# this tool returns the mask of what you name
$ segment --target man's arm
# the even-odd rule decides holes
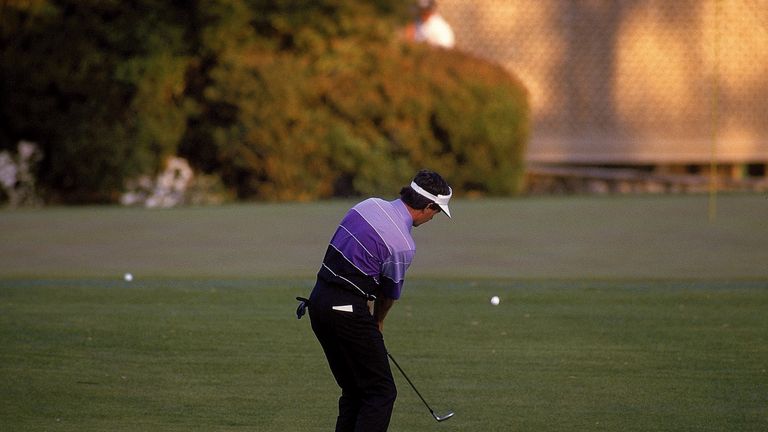
[[[395,300],[381,295],[377,297],[374,306],[374,317],[378,325],[379,330],[383,333],[383,323],[386,316],[388,312],[394,304]]]

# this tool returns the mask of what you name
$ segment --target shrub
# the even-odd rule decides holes
[[[0,9],[0,148],[10,148],[22,138],[40,143],[44,156],[37,173],[48,201],[79,202],[116,202],[130,179],[156,175],[169,156],[181,155],[197,170],[221,181],[241,199],[307,200],[337,196],[369,195],[395,191],[419,168],[433,168],[446,176],[458,193],[513,194],[520,190],[529,112],[524,86],[502,68],[462,53],[409,44],[396,36],[411,0],[313,0],[200,0],[196,2],[162,2],[154,0],[85,2],[70,0],[40,0],[33,2],[10,2]]]
[[[208,83],[198,102],[204,109],[190,135],[196,139],[187,148],[201,154],[216,155],[212,165],[221,170],[224,180],[235,188],[241,198],[280,200],[304,200],[338,196],[375,194],[396,190],[419,168],[428,167],[443,173],[459,191],[498,195],[516,194],[521,188],[529,111],[526,91],[520,82],[500,67],[459,52],[408,44],[396,39],[393,26],[382,25],[371,15],[357,15],[357,30],[329,36],[311,25],[295,27],[287,49],[277,50],[265,47],[246,10],[230,11],[238,17],[220,16],[208,23],[206,51],[212,65],[208,71]],[[224,44],[222,40],[235,40],[235,44]]]
[[[33,2],[6,2],[0,9],[0,120],[0,147],[7,148],[21,138],[39,142],[45,156],[37,173],[49,200],[68,202],[109,202],[117,199],[126,179],[158,168],[166,157],[175,153],[185,128],[190,107],[183,96],[189,53],[184,39],[188,20],[183,8],[152,0],[140,0],[127,5],[121,1],[83,2],[75,0],[41,0]]]

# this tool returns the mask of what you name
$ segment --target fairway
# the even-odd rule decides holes
[[[409,277],[488,278],[737,278],[768,278],[768,196],[758,195],[720,195],[716,220],[709,221],[707,196],[549,197],[508,200],[453,200],[454,219],[440,218],[413,231],[418,253],[409,273]],[[352,201],[332,201],[312,204],[257,204],[147,211],[143,209],[107,207],[59,208],[0,212],[0,277],[93,277],[118,278],[130,271],[137,277],[214,277],[219,278],[314,277],[331,235]]]
[[[462,201],[452,205],[453,219],[440,218],[414,231],[419,250],[402,298],[389,313],[385,334],[387,346],[436,412],[455,411],[457,416],[438,425],[396,370],[399,393],[390,431],[763,431],[768,423],[768,232],[768,200],[758,195],[719,196],[717,220],[708,221],[706,196],[597,198],[589,197]],[[307,294],[328,239],[349,201],[312,204],[265,204],[158,211],[112,208],[64,208],[0,212],[0,431],[332,431],[338,391],[307,320],[295,320],[293,296]],[[132,283],[121,279],[124,272],[135,274]],[[488,302],[493,294],[502,299],[497,307]]]
[[[396,374],[400,394],[390,429],[398,431],[466,431],[681,430],[760,431],[768,419],[768,293],[764,283],[616,282],[611,283],[478,281],[449,283],[420,280],[409,285],[408,298],[392,311],[386,331],[387,344],[435,410],[456,410],[456,417],[438,426],[401,377]],[[250,430],[267,431],[332,431],[337,390],[307,321],[294,319],[292,295],[309,281],[152,280],[133,284],[91,279],[85,280],[4,281],[0,285],[0,398],[2,430],[123,431]],[[500,306],[491,306],[486,299],[494,293],[502,298]]]

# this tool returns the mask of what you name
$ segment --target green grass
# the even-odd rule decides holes
[[[419,249],[404,295],[387,318],[385,337],[389,348],[436,411],[456,410],[456,417],[438,426],[396,370],[399,395],[390,431],[504,431],[763,431],[768,421],[768,230],[765,223],[767,200],[759,195],[720,196],[717,221],[707,221],[705,197],[636,197],[458,201],[453,221],[437,220],[415,231]],[[307,321],[294,319],[295,296],[306,293],[332,230],[348,202],[254,205],[160,211],[108,208],[65,208],[0,212],[0,431],[65,431],[332,431],[338,391]],[[120,279],[126,270],[135,273],[134,283]],[[488,304],[491,294],[502,297],[499,307]]]
[[[682,196],[585,197],[463,201],[452,203],[454,219],[441,217],[413,231],[418,247],[417,258],[409,272],[411,277],[596,278],[768,278],[768,199],[760,195],[725,195],[718,198],[718,219],[709,222],[707,196]],[[0,277],[119,277],[128,270],[138,277],[187,277],[258,278],[291,275],[310,277],[315,273],[330,236],[351,202],[342,201],[316,204],[263,204],[150,211],[108,207],[64,208],[0,212]]]
[[[768,417],[768,291],[765,283],[501,281],[445,282],[420,280],[410,284],[407,298],[393,310],[386,326],[387,345],[437,412],[454,409],[457,417],[439,426],[439,430],[534,431],[764,430]],[[85,280],[4,281],[0,285],[0,422],[3,430],[119,431],[252,430],[332,430],[337,390],[306,320],[294,320],[292,298],[308,280],[153,280],[129,284],[89,278]],[[420,431],[438,428],[405,381],[396,374],[400,393],[392,423],[392,431]],[[501,295],[501,305],[494,307],[487,302],[491,294]]]

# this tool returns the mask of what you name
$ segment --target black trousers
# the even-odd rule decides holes
[[[382,335],[369,311],[365,298],[341,287],[329,285],[319,280],[314,289],[310,298],[309,314],[313,330],[325,353],[331,370],[342,392],[339,402],[339,413],[336,425],[336,432],[383,432],[387,430],[397,393]]]

